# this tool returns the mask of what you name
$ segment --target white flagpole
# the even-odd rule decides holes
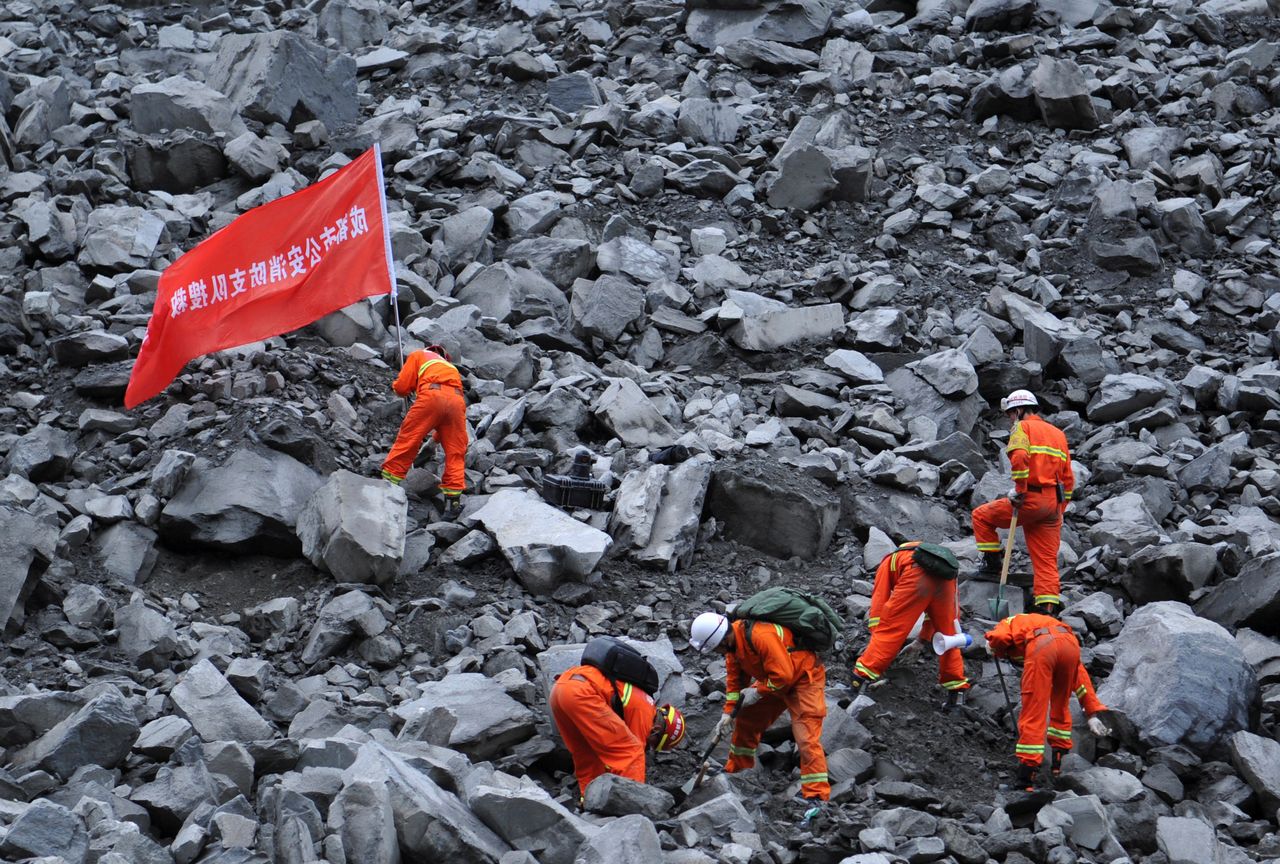
[[[398,290],[391,244],[381,153],[380,143],[376,142],[374,146],[377,171],[378,188],[382,219],[387,267],[390,286],[389,296],[392,307],[398,346],[398,356],[400,367],[404,364],[403,342],[398,305]]]

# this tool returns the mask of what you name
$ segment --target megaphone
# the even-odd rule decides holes
[[[954,635],[946,635],[939,632],[934,635],[932,641],[933,649],[937,655],[941,656],[947,651],[957,647],[962,650],[974,644],[971,636],[964,632]]]

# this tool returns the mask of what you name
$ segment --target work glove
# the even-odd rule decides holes
[[[722,737],[733,723],[733,716],[729,713],[724,713],[718,721],[713,733],[716,738]]]
[[[740,706],[744,709],[753,705],[760,700],[761,696],[760,692],[754,687],[743,692],[741,699]]]
[[[1108,725],[1100,718],[1096,716],[1088,717],[1087,724],[1088,728],[1092,734],[1098,737],[1104,737],[1110,735],[1111,731]]]
[[[1020,510],[1025,500],[1025,494],[1017,492],[1016,490],[1011,490],[1007,497],[1011,503],[1015,511]]]
[[[997,656],[995,650],[990,642],[986,642],[984,645],[984,649],[988,657],[993,657],[993,658]]]

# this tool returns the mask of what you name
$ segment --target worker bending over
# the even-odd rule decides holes
[[[725,615],[706,611],[692,621],[690,645],[700,653],[719,649],[726,657],[726,704],[716,732],[734,722],[727,772],[731,773],[752,768],[763,732],[786,710],[790,713],[792,731],[800,758],[801,797],[810,801],[827,801],[830,794],[826,758],[821,742],[823,719],[826,715],[825,666],[814,652],[797,648],[793,631],[782,625],[764,621],[740,620],[731,622]]]
[[[955,588],[958,563],[951,551],[939,545],[914,541],[900,546],[896,551],[884,557],[877,569],[868,619],[871,640],[854,665],[854,685],[859,690],[880,680],[902,648],[921,614],[926,617],[919,638],[928,642],[936,632],[956,636],[959,612]],[[964,703],[965,692],[971,685],[965,674],[960,648],[951,648],[939,657],[939,683],[948,692],[944,710],[949,710]]]
[[[646,750],[665,752],[677,746],[686,734],[683,715],[669,703],[658,707],[651,696],[642,689],[629,683],[612,681],[600,669],[584,664],[567,670],[558,677],[552,688],[549,701],[555,726],[570,752],[581,796],[594,779],[608,772],[642,783],[646,781]]]
[[[444,450],[444,467],[439,488],[445,500],[445,518],[455,518],[461,510],[461,497],[465,487],[465,461],[468,444],[465,401],[460,373],[450,361],[450,355],[438,344],[410,353],[392,386],[395,393],[403,397],[416,393],[416,399],[404,417],[396,439],[382,466],[382,478],[399,485],[409,471],[427,435],[432,433]]]
[[[1080,645],[1073,631],[1053,617],[1036,612],[1007,617],[985,634],[988,653],[997,658],[1005,658],[1023,666],[1018,740],[1015,750],[1019,765],[1017,780],[1022,788],[1031,791],[1044,756],[1047,718],[1047,734],[1052,753],[1052,773],[1060,774],[1062,756],[1072,748],[1072,724],[1069,706],[1070,695],[1076,695],[1088,718],[1089,729],[1096,735],[1107,735],[1111,731],[1097,714],[1109,710],[1098,698],[1089,677],[1080,660]]]
[[[1039,402],[1028,390],[1015,390],[1000,403],[1013,425],[1006,449],[1011,465],[1011,478],[1015,486],[1007,496],[979,506],[972,511],[972,523],[977,549],[984,554],[983,570],[999,573],[1001,566],[1001,549],[997,529],[1009,527],[1014,513],[1023,531],[1033,570],[1033,607],[1045,614],[1056,614],[1062,603],[1057,559],[1061,538],[1062,515],[1072,496],[1074,482],[1069,449],[1063,432],[1033,412]]]

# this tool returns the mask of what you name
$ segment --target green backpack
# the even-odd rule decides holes
[[[814,594],[787,587],[775,586],[766,589],[742,601],[732,613],[731,618],[774,623],[784,626],[791,630],[799,647],[805,650],[824,651],[832,648],[840,637],[844,624],[840,617],[825,600]]]

